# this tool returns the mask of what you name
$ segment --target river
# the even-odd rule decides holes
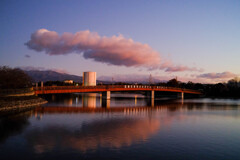
[[[126,160],[130,159],[157,160],[161,159],[186,160],[210,160],[214,159],[223,160],[229,159],[234,160],[240,159],[240,100],[234,99],[212,99],[208,98],[186,99],[168,99],[160,98],[153,101],[140,94],[123,94],[117,93],[113,94],[110,101],[103,100],[101,94],[92,93],[78,94],[48,95],[43,97],[50,102],[49,103],[23,113],[0,118],[0,160],[21,159],[68,159],[72,160],[77,159],[122,159]]]

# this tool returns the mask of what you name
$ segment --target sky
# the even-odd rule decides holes
[[[93,71],[97,72],[97,78],[103,80],[112,80],[112,77],[116,81],[148,79],[151,73],[153,78],[162,81],[177,77],[181,81],[187,82],[189,81],[207,83],[227,82],[228,80],[240,75],[240,0],[193,0],[113,0],[67,0],[69,1],[61,0],[25,0],[21,1],[15,0],[0,0],[0,66],[19,67],[26,69],[50,70],[77,75],[81,75],[85,71]]]

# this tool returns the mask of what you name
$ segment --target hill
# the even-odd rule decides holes
[[[29,70],[27,71],[23,71],[27,74],[32,78],[34,82],[45,81],[43,82],[50,81],[57,81],[72,80],[76,82],[82,82],[82,76],[72,75],[64,73],[61,73],[49,70],[44,71],[34,70]]]

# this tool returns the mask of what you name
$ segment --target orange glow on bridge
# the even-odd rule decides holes
[[[116,91],[156,91],[175,92],[181,93],[198,94],[202,94],[202,92],[200,91],[187,89],[170,87],[161,86],[157,86],[139,85],[101,85],[97,86],[56,86],[38,87],[34,87],[35,94],[47,94],[66,93],[77,93],[96,92]]]

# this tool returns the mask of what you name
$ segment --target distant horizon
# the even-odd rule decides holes
[[[111,76],[107,76],[101,75],[103,76],[97,76],[97,81],[102,81],[118,83],[116,82],[136,83],[149,83],[149,79],[150,75],[138,75],[137,74],[129,76],[130,75],[119,74],[117,74],[112,77]],[[39,72],[43,71],[58,72],[56,73],[72,76],[77,76],[82,78],[82,74],[77,75],[64,72],[62,72],[55,70],[45,70],[29,69],[27,70],[23,68],[19,67],[21,69],[28,72],[32,72],[39,71]],[[151,75],[152,77],[153,84],[156,83],[168,82],[170,80],[176,78],[181,82],[184,83],[192,82],[192,81],[182,81],[178,79],[178,77],[173,77],[169,79],[160,79],[163,77],[156,77],[153,75]],[[224,82],[218,82],[221,83],[226,83],[230,80],[235,79],[233,78],[228,80]],[[204,84],[217,84],[215,83],[201,83]],[[197,82],[193,82],[194,83],[199,83]],[[80,80],[77,82],[81,82]],[[89,72],[87,71],[86,71],[84,72]],[[50,79],[49,81],[51,81]]]

